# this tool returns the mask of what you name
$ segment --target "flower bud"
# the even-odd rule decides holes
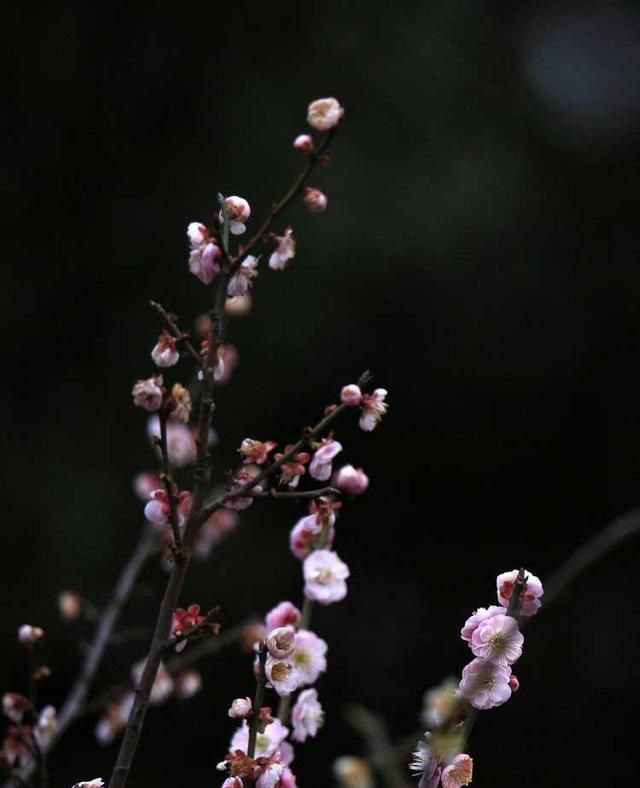
[[[518,679],[515,674],[511,674],[508,681],[508,684],[512,692],[518,692],[520,685],[520,683]]]
[[[163,390],[162,386],[163,382],[162,376],[158,375],[145,380],[138,380],[134,385],[132,392],[134,406],[141,407],[150,412],[158,411],[162,404]]]
[[[327,206],[327,198],[325,194],[316,188],[306,186],[304,194],[303,201],[306,207],[313,213],[319,213],[324,211]]]
[[[249,217],[251,213],[250,206],[246,199],[235,195],[226,198],[225,202],[229,223],[230,232],[235,235],[239,235],[245,232],[246,228],[244,223]],[[222,221],[224,217],[221,211],[220,220]]]
[[[151,356],[156,366],[165,368],[174,366],[178,361],[180,356],[176,348],[176,338],[174,337],[165,330],[163,330],[158,340],[151,353]]]
[[[295,149],[303,153],[310,154],[314,149],[314,145],[312,137],[308,134],[300,134],[294,139],[293,146]]]
[[[357,469],[350,465],[344,465],[337,473],[335,479],[335,484],[338,489],[350,495],[361,495],[367,490],[369,483],[369,479],[362,469]]]
[[[252,704],[249,697],[239,698],[234,699],[228,711],[228,716],[234,719],[246,719],[252,712]]]
[[[356,406],[361,402],[362,394],[360,387],[355,384],[349,384],[342,388],[340,397],[343,404],[352,407]]]
[[[44,632],[42,628],[25,624],[20,627],[18,631],[18,638],[21,643],[29,646],[33,646],[44,637]]]

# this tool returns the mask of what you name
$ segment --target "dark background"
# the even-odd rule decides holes
[[[248,197],[257,220],[302,165],[290,142],[303,128],[307,102],[334,94],[347,109],[331,165],[316,181],[330,196],[327,213],[312,217],[297,206],[288,213],[298,238],[298,256],[286,272],[259,275],[252,314],[230,326],[242,363],[221,396],[215,420],[221,437],[216,468],[224,473],[244,436],[289,440],[367,366],[389,392],[389,417],[369,436],[346,420],[337,427],[347,460],[364,467],[372,479],[369,494],[344,508],[335,547],[352,570],[347,600],[318,612],[312,625],[330,644],[328,672],[318,684],[328,723],[319,737],[299,748],[294,767],[301,786],[327,785],[334,756],[363,750],[340,714],[345,700],[356,700],[385,715],[395,737],[415,730],[423,692],[469,660],[458,629],[474,607],[494,603],[494,575],[523,563],[544,580],[575,546],[639,501],[638,124],[640,105],[640,15],[626,3],[332,2],[321,3],[140,3],[17,5],[5,12],[10,90],[3,113],[6,126],[4,276],[0,290],[3,438],[2,518],[4,525],[2,690],[23,689],[24,669],[14,630],[25,621],[45,626],[52,676],[43,698],[58,705],[78,665],[75,638],[57,619],[55,594],[72,586],[102,604],[141,527],[141,505],[131,493],[131,477],[151,464],[143,413],[130,405],[131,382],[152,372],[149,354],[159,329],[147,299],[158,299],[185,319],[206,309],[209,292],[186,271],[185,225],[211,215],[217,191]],[[478,786],[614,785],[635,772],[634,720],[640,695],[637,650],[637,539],[604,559],[531,624],[518,671],[523,689],[505,707],[481,715],[470,743]],[[131,786],[213,785],[232,725],[225,715],[230,698],[251,692],[249,660],[233,651],[202,665],[206,689],[194,700],[151,711]],[[300,591],[299,565],[287,552],[287,533],[303,507],[272,501],[253,507],[208,564],[194,566],[183,601],[220,602],[227,627]],[[93,744],[90,725],[76,726],[52,759],[53,787],[108,774],[116,752]],[[98,686],[104,686],[144,650],[112,653]],[[135,600],[124,623],[148,622],[156,603],[143,595]],[[145,589],[157,596],[164,577],[157,567],[145,574]]]

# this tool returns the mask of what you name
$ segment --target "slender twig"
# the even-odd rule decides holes
[[[252,759],[255,754],[256,743],[259,723],[260,719],[260,711],[262,704],[266,679],[265,672],[266,648],[261,648],[257,655],[257,660],[255,668],[256,687],[253,704],[253,709],[249,729],[247,756]]]
[[[150,302],[151,307],[158,312],[175,338],[180,341],[198,365],[199,367],[203,366],[203,361],[201,356],[186,337],[187,336],[174,321],[171,315],[166,311],[162,305],[152,300]]]
[[[507,615],[513,618],[518,622],[520,618],[520,612],[523,602],[522,596],[526,588],[527,576],[524,568],[520,568],[514,583],[506,615]]]
[[[167,431],[167,413],[162,407],[159,412],[160,436],[160,446],[162,470],[161,478],[164,484],[169,503],[170,513],[170,523],[176,547],[180,547],[182,540],[179,522],[175,492],[175,486],[171,476],[171,472],[170,459],[168,450]]]
[[[330,486],[327,487],[304,491],[279,491],[275,488],[255,494],[254,497],[270,497],[280,499],[314,499],[329,495],[341,495],[340,490]]]

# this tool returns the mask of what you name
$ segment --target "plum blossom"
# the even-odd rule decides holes
[[[284,270],[290,260],[295,256],[296,246],[296,242],[293,236],[293,232],[291,227],[287,227],[283,236],[274,238],[278,244],[276,248],[270,255],[268,263],[269,267],[273,270]]]
[[[290,715],[294,730],[292,735],[293,741],[304,742],[308,736],[315,737],[324,720],[324,713],[321,705],[318,701],[317,691],[313,688],[302,691],[299,695]]]
[[[233,484],[230,492],[235,492],[253,480],[261,471],[260,466],[251,464],[253,465],[244,465],[235,472],[233,479]],[[253,495],[257,494],[263,491],[262,485],[256,484],[246,495],[233,497],[225,503],[225,507],[238,511],[248,508],[253,502]]]
[[[292,554],[297,558],[301,560],[305,558],[312,552],[314,543],[320,532],[316,516],[314,515],[308,515],[299,519],[292,529],[290,533],[289,543]]]
[[[304,191],[303,202],[310,212],[314,213],[318,213],[322,212],[326,209],[328,202],[326,195],[318,189],[313,187],[306,187]]]
[[[179,383],[175,383],[171,389],[171,393],[167,400],[166,405],[170,418],[178,422],[186,424],[190,418],[192,407],[192,402],[189,390]]]
[[[265,673],[268,681],[280,697],[289,695],[300,686],[300,674],[289,659],[283,660],[276,658],[269,654],[265,663]]]
[[[300,152],[308,154],[314,151],[314,144],[311,135],[307,134],[300,134],[294,139],[293,143],[293,147]]]
[[[311,459],[309,467],[309,474],[315,479],[319,481],[325,481],[330,478],[332,471],[332,461],[342,450],[342,445],[330,437],[323,440]]]
[[[348,384],[342,388],[340,396],[341,402],[346,405],[352,407],[359,405],[362,398],[362,392],[360,388],[357,384]]]
[[[480,622],[474,631],[470,643],[471,649],[475,656],[503,665],[511,665],[521,656],[524,637],[519,630],[517,621],[510,616],[499,614]]]
[[[257,788],[274,788],[279,782],[285,767],[279,760],[274,759],[270,759],[268,763],[263,766],[256,780],[256,784]]]
[[[271,656],[277,659],[283,659],[291,655],[295,646],[295,629],[291,626],[284,626],[272,630],[266,640],[266,646],[268,651]]]
[[[460,693],[477,709],[488,709],[501,705],[507,701],[511,695],[511,689],[509,683],[511,671],[508,665],[489,662],[480,658],[476,658],[463,669],[462,676],[459,686]]]
[[[18,723],[22,720],[24,713],[31,708],[31,703],[28,698],[18,693],[9,692],[4,694],[2,700],[3,714],[9,719],[14,722]]]
[[[192,604],[187,609],[177,608],[174,612],[172,618],[172,626],[171,633],[173,637],[180,637],[193,628],[197,626],[205,621],[205,617],[200,615],[200,604]],[[182,651],[186,645],[187,641],[186,639],[179,642],[176,646],[176,651]]]
[[[271,756],[277,752],[281,744],[289,734],[289,728],[282,724],[279,719],[274,718],[272,723],[266,726],[264,732],[258,732],[256,740],[255,755],[257,757]],[[246,754],[248,748],[249,736],[249,728],[245,719],[241,725],[235,732],[230,743],[230,753],[239,750]]]
[[[415,773],[421,775],[420,780],[418,784],[419,788],[437,788],[440,782],[441,768],[429,745],[424,741],[420,741],[416,749],[412,755],[412,759],[409,765],[409,769]]]
[[[309,462],[310,456],[307,452],[298,452],[280,467],[280,483],[294,489],[297,487],[300,476],[306,473],[305,465]],[[275,460],[279,461],[293,448],[293,444],[286,445],[283,453],[275,453]]]
[[[220,271],[220,261],[222,253],[213,235],[206,226],[198,222],[192,222],[188,225],[187,232],[191,247],[189,259],[189,271],[207,286]]]
[[[427,691],[424,696],[423,701],[423,710],[421,714],[421,720],[428,726],[441,727],[453,720],[458,711],[460,704],[457,689],[457,682],[452,679],[447,679],[439,685]]]
[[[243,783],[241,777],[227,777],[222,784],[222,788],[243,788]]]
[[[146,502],[152,491],[162,486],[162,481],[157,473],[143,472],[134,477],[132,486],[135,494],[139,499]]]
[[[140,407],[150,412],[155,412],[161,407],[164,392],[163,385],[163,379],[161,375],[157,375],[145,380],[138,380],[134,385],[132,391],[133,401],[135,406]]]
[[[291,626],[296,630],[299,625],[302,617],[299,609],[289,601],[282,601],[267,614],[265,620],[267,630],[270,632],[278,627]]]
[[[295,650],[289,659],[300,676],[299,686],[303,687],[315,683],[321,673],[325,671],[327,666],[326,659],[327,645],[325,641],[309,630],[300,630],[296,633]]]
[[[79,782],[74,785],[73,788],[101,788],[104,786],[104,782],[102,778],[95,778],[89,781]]]
[[[461,638],[466,641],[470,642],[474,632],[480,623],[496,615],[504,615],[507,611],[507,607],[497,606],[491,606],[488,608],[478,608],[467,620],[461,631]]]
[[[295,776],[289,767],[285,766],[282,773],[278,784],[278,788],[297,788],[297,782]],[[284,764],[285,760],[283,756],[281,750],[281,759]],[[283,744],[288,745],[288,742],[284,742]],[[290,749],[293,751],[293,748]]]
[[[234,699],[228,711],[228,715],[230,718],[241,719],[248,717],[252,712],[252,703],[249,697],[239,698]]]
[[[526,583],[522,596],[522,605],[520,610],[520,614],[526,616],[531,616],[535,614],[541,606],[540,598],[544,593],[542,584],[538,577],[525,570]],[[515,582],[518,575],[518,570],[514,570],[500,574],[497,578],[497,593],[500,604],[508,606],[511,598]]]
[[[166,427],[167,449],[171,466],[178,468],[191,464],[196,461],[197,449],[193,434],[188,427],[181,423],[172,419],[168,421]],[[159,439],[160,435],[160,428],[158,416],[151,416],[147,424],[147,434],[156,448],[156,453],[160,455]]]
[[[359,421],[360,428],[364,431],[370,432],[377,426],[383,415],[387,412],[388,406],[385,400],[387,394],[387,390],[380,388],[374,390],[371,394],[363,394],[360,402],[361,414]]]
[[[168,495],[165,489],[159,489],[153,491],[150,496],[150,500],[146,505],[144,511],[146,519],[158,526],[162,526],[170,522],[171,512],[171,508]],[[191,494],[187,491],[180,491],[175,494],[176,504],[176,509],[178,517],[178,524],[183,526],[191,505]]]
[[[443,788],[460,788],[467,785],[472,781],[473,769],[473,760],[468,754],[462,753],[457,755],[449,765],[443,768],[441,778]]]
[[[29,646],[33,646],[44,637],[44,630],[40,627],[24,624],[18,628],[18,640],[23,644]]]
[[[307,113],[307,122],[315,129],[319,131],[327,131],[337,126],[344,114],[344,109],[335,98],[331,97],[316,99],[309,105]]]
[[[340,468],[336,475],[334,482],[336,487],[346,494],[353,495],[361,495],[367,490],[369,483],[369,478],[361,468],[357,469],[350,465],[345,465]]]
[[[231,196],[225,199],[226,208],[229,221],[229,226],[230,232],[234,235],[238,235],[242,234],[246,231],[246,227],[244,223],[249,217],[251,213],[250,206],[246,199],[238,196]],[[221,210],[219,217],[221,222],[225,219]]]
[[[178,362],[180,355],[176,348],[177,339],[167,331],[163,329],[157,343],[152,350],[151,356],[155,364],[159,367],[166,368],[174,366]]]
[[[322,604],[328,604],[342,600],[347,592],[346,579],[349,575],[349,570],[346,564],[340,560],[336,553],[325,549],[313,551],[304,561],[303,570],[305,582],[304,592],[306,597]]]
[[[268,459],[268,455],[277,445],[277,443],[269,440],[264,442],[247,438],[243,440],[239,450],[243,459],[243,463],[254,463],[258,465],[263,465]]]
[[[248,255],[242,262],[240,266],[233,275],[228,283],[227,292],[228,297],[232,297],[243,296],[247,294],[254,280],[258,275],[257,264],[258,266],[258,259],[252,255]]]

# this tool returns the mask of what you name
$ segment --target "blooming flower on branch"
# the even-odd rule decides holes
[[[318,213],[322,212],[326,209],[328,202],[326,195],[318,189],[313,187],[306,187],[304,191],[303,202],[310,212],[314,213]]]
[[[178,362],[180,355],[176,348],[177,339],[166,330],[162,330],[157,343],[152,350],[151,357],[156,365],[163,368],[172,367]]]
[[[191,246],[189,261],[189,271],[207,286],[220,271],[221,251],[212,233],[202,223],[193,222],[188,225],[187,232]]]
[[[426,692],[423,699],[423,710],[421,716],[421,720],[428,726],[442,727],[453,721],[457,714],[460,707],[460,699],[457,692],[458,686],[456,681],[452,679],[447,679],[438,686],[431,689]]]
[[[460,693],[477,709],[488,709],[504,704],[510,697],[512,692],[509,683],[511,672],[509,665],[490,662],[477,657],[463,669],[462,676],[459,686]]]
[[[299,687],[301,678],[299,673],[289,659],[283,660],[268,654],[265,664],[265,673],[268,681],[280,697],[289,695]]]
[[[472,781],[473,769],[473,761],[471,757],[464,753],[455,756],[452,763],[442,769],[441,779],[443,788],[460,788],[467,785]]]
[[[283,236],[275,238],[278,243],[276,248],[269,257],[268,265],[273,270],[283,270],[286,266],[289,260],[295,256],[296,246],[296,242],[293,236],[293,232],[291,227],[287,227]]]
[[[230,297],[245,296],[254,280],[258,275],[257,264],[258,266],[258,259],[252,255],[248,255],[242,262],[240,266],[230,279],[227,289],[227,295]]]
[[[244,465],[236,471],[233,478],[233,484],[231,490],[233,492],[241,488],[252,480],[262,471],[258,465]],[[262,485],[257,484],[244,496],[239,496],[232,498],[225,503],[225,507],[239,511],[248,508],[253,502],[253,496],[263,491]]]
[[[315,100],[309,105],[307,115],[307,122],[315,129],[319,131],[327,131],[336,126],[344,115],[344,109],[334,97],[328,97]]]
[[[311,514],[299,519],[292,529],[290,535],[289,543],[292,554],[297,558],[301,560],[310,554],[313,549],[313,545],[320,533],[321,529],[318,523],[316,515]]]
[[[273,722],[265,727],[264,733],[258,733],[256,740],[255,755],[257,757],[269,756],[275,754],[278,750],[281,744],[285,740],[289,733],[289,728],[282,724],[279,719],[274,718]],[[241,751],[246,752],[248,748],[249,736],[249,728],[246,719],[236,731],[231,739],[230,748],[231,752]]]
[[[359,422],[360,428],[364,431],[370,432],[377,426],[383,415],[387,412],[388,406],[385,400],[387,393],[386,389],[378,388],[370,394],[363,394],[360,402],[361,414]]]
[[[161,526],[170,522],[171,508],[168,495],[165,489],[159,489],[153,491],[150,496],[150,500],[146,505],[144,511],[146,519],[155,524]],[[183,525],[191,507],[191,493],[187,491],[177,491],[177,488],[175,493],[176,505],[176,509],[178,517],[178,525]]]
[[[525,570],[526,581],[524,590],[522,594],[522,605],[520,610],[520,614],[526,616],[530,616],[535,614],[541,606],[540,598],[544,593],[542,584],[538,577]],[[508,607],[511,598],[515,582],[518,575],[518,570],[514,570],[500,574],[497,578],[497,590],[499,603]]]
[[[252,703],[249,697],[241,698],[234,699],[228,711],[228,715],[230,718],[241,719],[247,718],[252,712]]]
[[[190,418],[192,407],[192,402],[189,390],[184,387],[179,383],[175,383],[172,388],[170,396],[167,400],[166,405],[170,417],[176,421],[183,423],[187,423]]]
[[[478,608],[467,620],[461,631],[461,638],[466,641],[470,642],[474,632],[480,623],[496,615],[505,615],[508,608],[500,606],[491,606],[488,608]]]
[[[409,769],[415,773],[421,775],[420,780],[418,784],[419,788],[437,788],[440,782],[441,768],[430,747],[425,741],[420,741],[416,749],[412,755],[412,759],[409,765]]]
[[[475,656],[503,665],[511,665],[519,658],[522,652],[524,637],[519,630],[517,621],[513,618],[502,614],[499,614],[488,618],[480,623],[474,631],[470,643],[471,649]]]
[[[328,436],[321,442],[320,446],[315,452],[311,460],[309,467],[309,474],[318,481],[325,481],[330,478],[332,471],[332,461],[342,450],[342,445]]]
[[[298,484],[300,476],[306,473],[305,465],[309,462],[310,456],[307,452],[299,452],[282,465],[280,469],[280,483],[286,485],[290,488],[296,488]],[[276,453],[274,458],[278,461],[292,449],[292,444],[288,444],[285,448],[283,453]]]
[[[327,664],[326,659],[327,643],[311,631],[301,629],[296,633],[295,650],[289,659],[300,676],[300,687],[315,684],[320,674],[326,671]]]
[[[308,736],[315,737],[324,720],[324,713],[321,705],[318,701],[317,691],[313,688],[302,691],[299,695],[293,708],[291,714],[291,719],[294,731],[292,737],[294,741],[304,742]]]
[[[258,465],[263,465],[268,459],[268,455],[278,444],[273,441],[260,441],[247,438],[243,440],[239,450],[243,459],[243,463],[254,463]]]
[[[230,227],[230,232],[234,235],[238,235],[243,234],[246,230],[245,222],[247,221],[251,213],[250,206],[246,199],[238,196],[229,196],[225,201]],[[220,213],[220,221],[222,222],[224,218],[222,211]]]
[[[349,570],[346,564],[340,560],[336,553],[329,550],[324,549],[312,551],[304,560],[303,571],[305,582],[304,592],[306,597],[322,604],[328,604],[342,600],[346,595],[347,591],[346,580],[349,575]]]
[[[278,757],[275,756],[266,763],[260,765],[260,770],[259,775],[256,780],[256,788],[274,788],[279,785],[280,779],[285,767],[280,761]]]
[[[179,637],[183,635],[191,629],[197,626],[205,621],[205,617],[200,615],[200,604],[192,604],[186,610],[182,608],[178,608],[174,611],[172,619],[172,628],[171,633],[173,637]],[[183,640],[176,645],[176,651],[182,651],[186,645],[187,640]]]
[[[368,477],[361,468],[357,469],[350,465],[345,465],[340,468],[335,477],[335,486],[343,492],[352,495],[361,495],[367,490],[369,483]]]
[[[161,375],[157,375],[145,380],[138,380],[134,385],[132,391],[133,401],[135,406],[140,407],[150,412],[158,411],[161,408],[164,391],[163,386],[163,379]]]

